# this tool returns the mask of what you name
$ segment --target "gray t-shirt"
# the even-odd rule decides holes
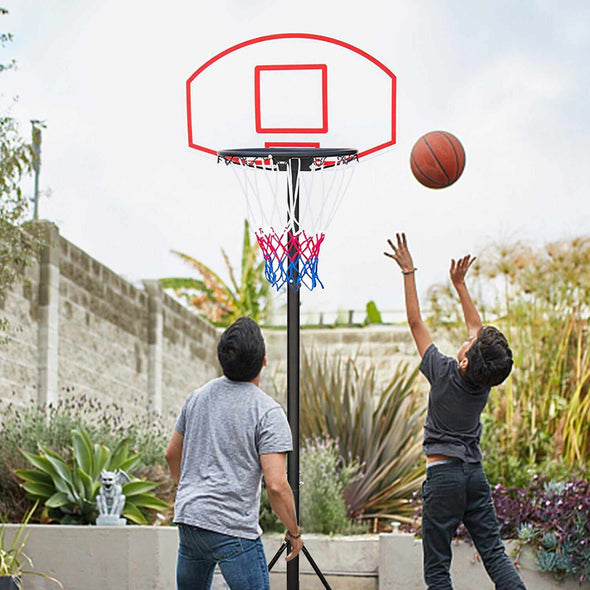
[[[424,426],[424,441],[423,446],[425,454],[442,454],[457,458],[469,463],[476,463],[482,460],[479,444],[482,430],[480,416],[488,400],[490,388],[474,386],[465,381],[459,372],[458,360],[441,354],[435,345],[431,344],[423,356],[420,369],[431,385],[428,403],[428,411]]]
[[[252,383],[232,381],[223,376],[212,381],[188,396],[174,428],[184,436],[180,480],[176,496],[174,521],[238,537],[256,540],[262,532],[258,523],[262,473],[259,456],[263,454],[288,452],[292,450],[292,435],[285,413],[279,404]]]

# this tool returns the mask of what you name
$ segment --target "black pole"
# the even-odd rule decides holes
[[[289,286],[287,300],[287,413],[293,439],[293,452],[289,454],[287,470],[288,480],[294,495],[297,519],[299,523],[299,469],[299,442],[300,348],[300,293],[298,287]],[[291,185],[288,189],[288,199],[292,198],[289,191],[293,190],[293,211],[294,219],[291,219],[291,207],[288,207],[288,224],[292,222],[293,233],[296,234],[299,230],[299,199],[298,180],[300,164],[300,160],[291,158],[289,170],[291,175]],[[299,590],[299,556],[287,563],[287,590]],[[299,267],[295,244],[290,250],[290,258],[297,261],[293,270],[295,285],[298,279]]]

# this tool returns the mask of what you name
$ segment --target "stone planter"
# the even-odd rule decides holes
[[[66,590],[169,590],[175,587],[175,576],[178,536],[176,527],[131,526],[121,527],[29,525],[26,552],[34,563],[34,569],[59,579]],[[407,534],[366,535],[345,537],[305,534],[306,547],[335,590],[423,590],[421,541]],[[452,573],[455,590],[492,590],[493,586],[472,546],[460,542],[453,545]],[[590,580],[579,586],[577,580],[556,581],[552,575],[538,572],[531,552],[526,548],[521,557],[521,574],[529,590],[590,590]],[[321,586],[304,556],[300,558],[300,590],[317,590]],[[276,564],[271,573],[271,590],[284,590],[286,582],[284,554]],[[47,590],[56,587],[43,578],[28,575],[24,585],[27,590]],[[263,535],[265,550],[269,561],[281,545],[282,535]],[[216,574],[213,589],[218,590],[228,589],[220,575]],[[6,536],[9,543],[19,525],[6,525]]]

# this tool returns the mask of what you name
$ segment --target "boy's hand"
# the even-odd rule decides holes
[[[469,254],[456,261],[453,258],[451,261],[450,274],[451,280],[454,286],[464,283],[465,276],[468,270],[475,261],[476,257],[471,257]]]
[[[408,248],[405,233],[400,234],[396,234],[397,244],[396,247],[390,239],[387,240],[393,251],[393,253],[388,252],[384,252],[385,255],[395,260],[403,272],[411,272],[415,270],[412,258]]]

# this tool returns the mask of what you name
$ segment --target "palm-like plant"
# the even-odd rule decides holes
[[[393,518],[411,523],[413,511],[410,500],[422,483],[425,468],[419,460],[422,450],[422,421],[425,408],[423,397],[415,386],[416,370],[410,372],[407,363],[400,364],[388,384],[381,391],[377,387],[374,368],[359,368],[353,359],[329,360],[327,355],[321,358],[314,354],[303,357],[301,387],[301,438],[310,440],[319,437],[328,437],[337,441],[343,458],[347,461],[358,461],[361,465],[362,475],[345,490],[345,497],[351,517]]]
[[[97,510],[96,497],[101,485],[99,478],[103,469],[114,471],[118,470],[127,471],[137,466],[141,458],[139,454],[129,452],[129,439],[123,439],[112,452],[105,446],[100,444],[92,444],[86,432],[81,426],[72,432],[73,454],[73,464],[69,465],[59,454],[39,444],[40,454],[35,454],[21,451],[35,469],[27,470],[16,470],[15,474],[23,480],[22,487],[27,493],[28,498],[41,503],[44,507],[43,519],[48,520],[58,520],[63,524],[91,524],[95,521]],[[149,492],[157,487],[158,483],[132,478],[131,481],[122,485],[122,493],[127,497],[122,515],[137,524],[149,524],[144,510],[148,509],[165,510],[170,506]]]
[[[203,263],[188,255],[176,251],[172,251],[198,272],[201,278],[181,277],[159,279],[164,289],[172,289],[174,293],[199,310],[212,322],[219,325],[229,325],[240,316],[247,316],[257,321],[265,319],[270,311],[270,284],[263,278],[264,262],[257,257],[259,248],[257,242],[251,240],[248,221],[245,220],[239,283],[226,251],[221,250],[230,278],[230,284],[226,283],[219,275]]]

